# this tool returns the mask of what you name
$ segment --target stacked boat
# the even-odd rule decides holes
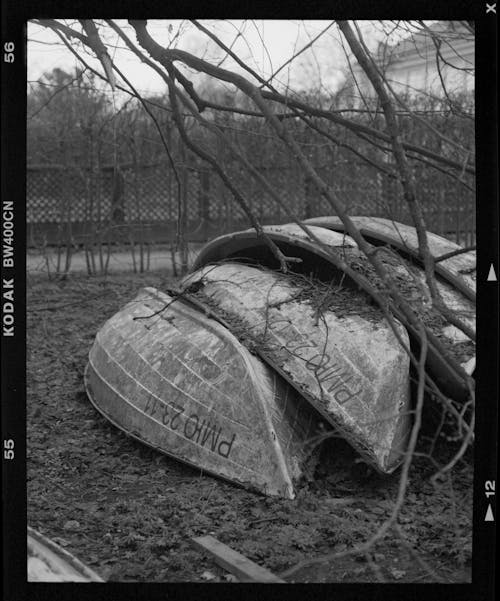
[[[102,414],[124,432],[170,456],[212,474],[266,494],[292,498],[319,439],[329,432],[344,437],[369,464],[384,474],[394,471],[404,458],[411,425],[410,362],[407,350],[418,348],[418,333],[396,309],[389,313],[376,304],[377,277],[340,220],[329,216],[306,223],[305,229],[296,224],[264,227],[265,237],[250,229],[215,238],[200,251],[190,274],[184,278],[178,290],[143,289],[101,328],[91,349],[84,379],[89,399]],[[403,280],[412,306],[434,322],[422,266],[418,262],[418,245],[414,228],[384,220],[360,217],[353,219],[369,242],[387,247],[383,254],[393,277]],[[446,395],[461,401],[469,392],[459,364],[469,367],[474,362],[474,345],[459,329],[442,319],[429,342],[427,370]],[[444,299],[472,329],[475,321],[474,278],[475,256],[463,252],[437,264],[438,287]],[[293,273],[283,273],[268,241],[277,246],[285,256],[296,258]],[[457,249],[448,241],[433,235],[430,239],[431,252],[440,257]],[[442,360],[442,346],[458,349],[456,366]]]

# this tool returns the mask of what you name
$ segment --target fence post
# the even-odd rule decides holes
[[[439,193],[438,212],[439,210],[439,229],[438,233],[443,236],[446,236],[447,232],[447,225],[446,221],[447,221],[445,198],[445,194],[442,188]]]
[[[114,166],[112,173],[112,199],[111,203],[112,207],[112,222],[115,224],[123,224],[125,220],[124,190],[124,179],[119,166]]]
[[[314,194],[315,188],[312,183],[311,179],[307,176],[305,176],[304,183],[305,198],[304,207],[304,211],[303,218],[306,219],[310,218],[314,216],[315,196]]]
[[[200,185],[199,192],[199,217],[201,221],[201,225],[200,229],[203,237],[208,237],[208,228],[210,217],[210,175],[209,171],[204,169],[204,170],[198,172]]]
[[[181,263],[181,274],[185,274],[187,272],[188,264],[188,249],[186,237],[187,227],[187,209],[188,187],[188,173],[186,148],[183,141],[179,138],[179,148],[181,161],[180,168],[181,189],[180,191],[178,223],[178,241]]]
[[[65,170],[63,177],[63,186],[66,205],[66,253],[64,273],[67,274],[69,271],[71,263],[72,249],[72,200],[70,197],[71,191],[70,193],[71,187],[69,182],[70,172],[74,179],[74,171]]]

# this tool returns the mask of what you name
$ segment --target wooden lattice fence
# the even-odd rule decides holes
[[[119,167],[107,166],[92,170],[62,165],[30,165],[27,170],[27,209],[28,239],[30,244],[83,244],[86,238],[98,235],[107,242],[170,242],[175,235],[179,213],[185,205],[185,233],[188,240],[201,241],[225,232],[249,226],[245,215],[213,171],[189,165],[180,165],[173,171],[166,162],[145,165],[127,164]],[[365,164],[345,161],[334,165],[317,165],[318,170],[352,215],[369,215],[387,217],[410,223],[409,214],[404,202],[400,183]],[[429,229],[468,244],[475,242],[475,196],[472,191],[443,174],[429,169],[421,169],[416,172],[419,193]],[[287,207],[300,218],[334,214],[332,209],[297,168],[274,166],[261,170],[281,196]],[[262,223],[283,223],[289,221],[284,211],[245,173],[235,166],[227,170]]]

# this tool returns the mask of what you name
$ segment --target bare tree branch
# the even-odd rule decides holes
[[[241,76],[211,64],[185,51],[174,49],[164,49],[150,37],[147,49],[152,57],[161,63],[163,59],[171,62],[178,60],[197,70],[234,85],[245,91],[241,86],[252,85]],[[366,126],[352,122],[328,111],[317,109],[297,100],[287,97],[277,92],[262,90],[262,97],[295,108],[302,110],[311,115],[323,117],[346,127],[354,131],[360,131],[372,137],[386,141],[391,141],[390,136]],[[418,146],[404,142],[401,142],[404,148],[421,154],[436,161],[461,170],[463,165]],[[131,21],[132,25],[141,32],[145,29],[145,21]],[[473,168],[467,167],[466,172],[475,173]],[[264,81],[257,75],[257,79]]]
[[[421,207],[417,197],[414,179],[413,175],[409,167],[404,147],[401,142],[400,134],[392,103],[384,86],[382,76],[377,70],[359,42],[347,21],[340,21],[339,26],[350,46],[359,63],[367,75],[380,98],[390,136],[395,159],[399,170],[400,178],[403,188],[404,196],[410,210],[417,234],[420,254],[423,260],[427,283],[434,303],[449,322],[459,328],[473,340],[475,340],[475,333],[454,314],[444,303],[436,283],[434,268],[434,261],[428,245],[425,221]]]
[[[150,55],[168,68],[173,60],[181,60],[194,68],[217,75],[225,81],[234,85],[251,98],[258,107],[266,116],[269,123],[278,135],[290,149],[293,155],[311,180],[316,186],[320,194],[330,203],[345,225],[347,231],[354,239],[360,248],[371,261],[377,273],[408,321],[414,324],[414,328],[419,328],[419,321],[411,308],[395,287],[388,272],[373,254],[371,246],[367,243],[331,190],[319,176],[296,142],[278,118],[274,115],[265,102],[260,90],[242,76],[213,66],[187,53],[178,51],[174,52],[164,49],[153,40],[148,32],[144,21],[130,21],[135,29],[139,43]],[[458,319],[452,312],[448,311],[445,315],[450,322],[466,332],[471,339],[475,339],[475,333]],[[455,362],[443,351],[446,361],[467,380],[468,376],[459,365]],[[325,246],[304,225],[299,222],[300,227],[321,247]],[[429,287],[434,293],[434,298],[440,298],[435,285],[435,281],[431,281]],[[356,281],[360,276],[350,269],[349,275]],[[325,251],[333,260],[339,261],[327,247]],[[371,286],[367,286],[372,296],[374,292]],[[432,260],[430,253],[427,246],[427,255]],[[445,312],[446,308],[438,307]],[[431,263],[431,272],[433,275],[433,268]],[[433,345],[438,342],[434,338]],[[344,265],[344,270],[348,267]]]
[[[425,368],[426,356],[428,348],[426,335],[422,326],[421,331],[421,337],[422,343],[420,354],[418,372],[418,382],[417,399],[415,413],[415,419],[412,429],[399,480],[398,493],[391,515],[370,539],[363,544],[342,552],[328,554],[302,561],[285,571],[281,573],[281,577],[285,578],[290,576],[302,568],[332,560],[339,559],[350,555],[368,553],[378,541],[382,540],[388,532],[396,523],[397,518],[404,504],[406,492],[408,484],[408,477],[409,471],[413,458],[421,425],[421,416],[424,402],[425,376]]]
[[[96,26],[92,20],[79,20],[88,37],[88,43],[99,59],[103,67],[110,84],[113,90],[115,89],[115,78],[114,78],[112,62],[105,46],[100,39]]]

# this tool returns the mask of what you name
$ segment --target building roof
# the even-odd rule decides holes
[[[462,22],[456,21],[437,21],[429,26],[424,30],[415,31],[415,32],[393,45],[388,47],[381,43],[379,46],[379,58],[386,62],[388,58],[391,63],[409,58],[413,56],[423,58],[427,58],[429,51],[435,52],[435,47],[433,38],[438,39],[447,45],[454,46],[460,41],[466,41],[473,42],[474,38],[474,34],[470,32]]]

